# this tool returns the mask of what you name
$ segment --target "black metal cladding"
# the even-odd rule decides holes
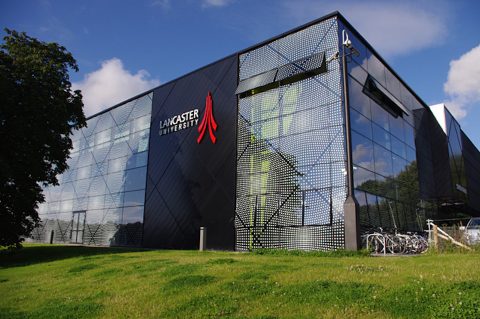
[[[279,67],[240,81],[240,82],[235,93],[239,95],[241,98],[260,93],[282,85],[290,84],[323,73],[327,71],[327,66],[324,52],[320,52],[304,58],[291,62]]]
[[[445,199],[453,196],[451,184],[452,185],[450,172],[447,138],[444,132],[436,120],[433,114],[426,109],[419,109],[414,111],[416,133],[415,142],[417,149],[417,161],[420,186],[420,195],[422,199],[426,200]]]
[[[237,80],[237,56],[233,55],[154,90],[153,101],[150,146],[145,207],[143,246],[148,247],[180,249],[194,249],[198,247],[199,239],[199,227],[204,226],[208,228],[207,249],[234,249],[234,233],[233,222],[235,206],[235,178],[236,154],[235,141],[237,112],[235,91]],[[212,144],[207,134],[201,143],[197,144],[198,131],[196,126],[165,135],[159,136],[159,125],[160,121],[198,107],[201,121],[204,112],[206,95],[210,91],[213,97],[213,113],[218,126],[216,144]]]

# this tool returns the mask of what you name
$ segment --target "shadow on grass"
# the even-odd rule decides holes
[[[98,255],[113,254],[119,254],[123,253],[145,251],[144,249],[136,248],[112,247],[100,247],[80,246],[46,245],[34,245],[26,245],[19,250],[11,251],[4,250],[0,251],[0,268],[5,268],[23,266],[77,257],[86,257]]]

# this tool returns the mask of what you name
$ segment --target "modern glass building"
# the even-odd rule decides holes
[[[88,127],[76,132],[68,170],[58,178],[61,185],[44,189],[47,201],[38,209],[43,224],[32,233],[33,240],[92,245],[113,245],[187,249],[198,248],[199,229],[203,226],[208,228],[207,249],[248,250],[259,248],[278,248],[312,250],[357,249],[361,232],[376,227],[413,231],[424,229],[426,217],[441,218],[480,215],[480,154],[444,106],[430,109],[342,16],[335,12],[213,63],[95,115],[88,119]]]

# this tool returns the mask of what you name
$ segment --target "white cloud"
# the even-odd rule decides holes
[[[232,3],[234,1],[230,0],[203,0],[202,3],[202,7],[221,7],[226,6]]]
[[[117,58],[113,58],[109,60],[103,61],[101,67],[97,70],[85,75],[83,80],[72,84],[74,90],[81,89],[85,106],[84,111],[87,117],[113,105],[159,85],[160,81],[156,79],[151,79],[149,73],[145,70],[139,70],[135,75],[125,69],[121,60]]]
[[[169,9],[170,7],[170,0],[154,0],[151,4],[151,6],[155,7],[159,7],[163,9]]]
[[[420,1],[415,3],[410,1],[392,2],[375,0],[363,1],[340,1],[320,2],[312,0],[302,0],[292,1],[284,1],[288,14],[303,22],[314,19],[333,11],[337,10],[344,15],[349,22],[365,37],[367,41],[383,55],[388,56],[401,55],[441,44],[447,32],[446,22],[447,18],[441,1],[433,3]]]
[[[444,85],[444,92],[448,95],[448,99],[445,103],[450,112],[458,119],[460,119],[466,116],[469,107],[476,103],[480,103],[480,45],[479,45],[462,55],[459,59],[450,61],[450,67],[447,80]]]

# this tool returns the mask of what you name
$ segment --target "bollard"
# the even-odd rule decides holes
[[[206,227],[200,227],[200,238],[199,251],[204,251],[206,249],[206,245],[207,229]]]
[[[53,244],[54,234],[54,230],[52,230],[50,236],[50,244]]]

